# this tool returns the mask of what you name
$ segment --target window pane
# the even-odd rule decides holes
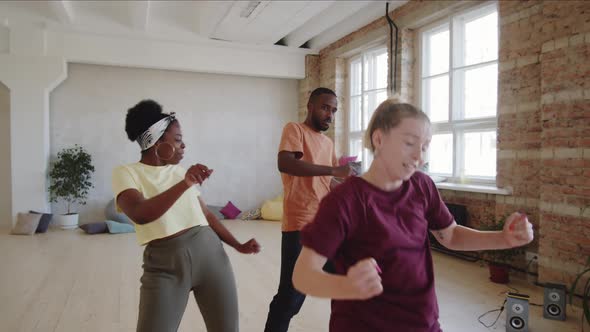
[[[498,21],[497,12],[494,12],[487,15],[465,23],[464,32],[464,47],[463,47],[465,54],[464,64],[469,65],[487,61],[491,61],[497,59],[498,55]]]
[[[367,171],[369,166],[373,159],[372,153],[367,149],[363,147],[363,139],[355,139],[350,140],[349,155],[352,156],[357,156],[356,162],[361,162],[361,169],[363,173]],[[363,135],[364,137],[364,132]]]
[[[431,122],[441,122],[448,121],[449,93],[449,88],[448,75],[423,80],[423,87],[422,91],[424,92],[423,99],[423,110],[429,115]]]
[[[375,81],[375,89],[387,88],[388,68],[388,64],[387,62],[388,58],[387,51],[382,51],[376,55]]]
[[[385,88],[387,87],[387,53],[386,49],[375,51],[365,54],[364,59],[365,70],[364,77],[366,85],[364,89],[369,90]]]
[[[424,70],[422,76],[425,77],[448,72],[449,62],[449,30],[445,28],[444,30],[428,33],[424,35],[424,56],[425,54]]]
[[[364,108],[363,112],[364,116],[363,123],[363,130],[367,129],[370,120],[372,115],[377,107],[378,107],[380,103],[387,99],[387,90],[381,90],[379,91],[374,91],[364,94]]]
[[[360,59],[350,63],[350,87],[351,95],[360,95],[361,93],[361,74],[362,64],[360,60]]]
[[[475,176],[496,177],[496,131],[487,131],[485,132],[477,132],[465,133],[464,170],[466,176]]]
[[[368,64],[369,84],[366,88],[370,90],[377,89],[383,89],[387,88],[387,50],[381,50],[376,52],[371,53],[367,58]]]
[[[369,169],[370,165],[373,160],[373,155],[370,151],[369,149],[363,148],[363,156],[361,164],[362,173],[366,172]]]
[[[362,139],[351,139],[350,144],[349,151],[349,155],[352,156],[357,156],[357,161],[362,161],[363,157],[363,153],[362,152],[363,148],[362,143]]]
[[[362,129],[362,125],[361,120],[362,122],[361,105],[361,96],[356,96],[358,97],[351,97],[350,102],[351,102],[350,113],[350,131],[361,131]]]
[[[497,64],[488,65],[488,66],[471,69],[465,71],[465,79],[463,101],[464,99],[464,117],[468,119],[484,117],[492,117],[496,116],[497,95],[498,69]]]
[[[429,155],[428,166],[428,172],[432,173],[452,175],[453,171],[453,135],[449,133],[447,134],[439,134],[433,135],[428,151]]]
[[[367,61],[365,56],[363,56],[363,62],[362,67],[363,87],[362,91],[366,91],[368,89],[369,81],[369,72],[370,70],[369,65],[369,61]]]

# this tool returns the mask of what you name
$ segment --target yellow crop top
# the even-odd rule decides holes
[[[138,162],[131,164],[119,166],[113,170],[112,183],[115,201],[120,193],[128,189],[137,189],[147,200],[165,191],[185,178],[186,171],[181,165],[151,166]],[[169,236],[188,228],[200,225],[209,225],[197,199],[200,193],[195,186],[191,186],[160,218],[146,224],[139,224],[135,223],[135,227],[138,243],[144,245],[153,240]],[[121,211],[117,204],[117,211]]]

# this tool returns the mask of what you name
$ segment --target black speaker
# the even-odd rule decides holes
[[[543,317],[545,318],[564,321],[566,318],[566,300],[567,290],[566,286],[561,284],[557,284],[547,283],[546,285],[545,283],[544,294]]]
[[[528,332],[529,302],[529,296],[521,294],[513,293],[508,293],[506,304],[505,306],[506,310],[506,332]]]

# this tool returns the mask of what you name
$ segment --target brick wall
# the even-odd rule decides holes
[[[521,206],[524,201],[538,229],[539,280],[569,283],[581,268],[590,254],[590,214],[585,211],[590,205],[590,153],[583,154],[590,144],[590,109],[588,101],[590,97],[585,89],[590,83],[590,65],[588,58],[590,47],[590,3],[581,1],[506,1],[500,3],[500,23],[499,126],[498,137],[499,143],[498,184],[514,186],[514,200],[510,197],[498,199],[497,210]]]
[[[497,181],[499,186],[513,187],[513,195],[507,196],[469,193],[441,190],[442,197],[448,202],[466,205],[470,216],[469,224],[476,228],[481,220],[497,219],[515,210],[526,212],[536,229],[536,239],[528,249],[539,253],[539,281],[571,283],[574,274],[581,270],[590,252],[590,60],[590,1],[499,1],[499,16],[498,150]],[[338,93],[341,112],[329,134],[335,141],[339,152],[345,151],[344,122],[347,106],[345,102],[346,63],[343,54],[390,31],[385,18],[381,18],[323,49],[310,65],[308,75],[301,85],[303,95],[320,85],[334,89]],[[470,6],[475,2],[433,1],[411,1],[390,13],[400,30],[400,42],[397,82],[399,99],[416,103],[414,92],[417,59],[414,47],[416,35],[415,29],[453,11]]]
[[[306,75],[305,78],[299,81],[299,101],[298,118],[300,122],[304,121],[307,115],[307,103],[310,95],[312,91],[316,88],[320,86],[319,79],[320,75],[319,64],[319,56],[315,55],[307,55],[305,61],[305,71]]]
[[[540,202],[539,206],[541,211],[540,228],[541,236],[539,250],[542,260],[539,273],[542,279],[571,281],[574,274],[590,255],[590,77],[590,2],[543,2],[542,11],[542,33],[537,33],[538,40],[542,41],[539,58],[541,83],[540,116],[542,127],[541,143]]]
[[[496,216],[517,210],[526,212],[535,229],[535,240],[527,250],[539,252],[540,211],[538,207],[540,198],[541,144],[542,127],[540,119],[540,88],[541,84],[540,73],[539,53],[542,42],[535,39],[534,26],[540,19],[542,3],[538,1],[510,2],[499,3],[499,27],[500,31],[499,48],[498,103],[498,128],[497,185],[501,187],[509,186],[513,188],[513,196],[497,196],[496,201]]]

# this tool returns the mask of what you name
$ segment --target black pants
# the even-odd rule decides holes
[[[295,265],[302,248],[300,241],[300,231],[294,231],[292,232],[282,232],[281,257],[281,269],[279,286],[277,293],[270,304],[265,328],[265,332],[287,332],[290,321],[299,311],[303,304],[306,296],[295,289],[292,282],[292,278]],[[329,261],[324,267],[325,271],[330,272],[334,271]]]

